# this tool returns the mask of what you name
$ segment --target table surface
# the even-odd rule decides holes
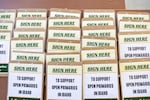
[[[106,9],[108,8],[113,9],[124,9],[125,7],[125,1],[123,0],[0,0],[0,9],[17,8],[15,9],[20,8],[47,8],[45,9],[54,8],[67,8],[84,9],[89,9],[94,8],[97,9],[95,8],[103,9],[101,8]]]

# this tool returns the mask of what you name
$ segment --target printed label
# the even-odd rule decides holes
[[[120,44],[125,43],[150,43],[150,34],[128,34],[126,35],[119,35],[119,42]]]
[[[55,30],[51,29],[53,30],[49,29],[48,32],[48,39],[58,39],[71,40],[80,40],[81,34],[80,30]]]
[[[103,11],[101,12],[95,11],[91,12],[93,11],[89,12],[84,11],[84,18],[111,18],[115,19],[115,12],[108,12],[110,11],[104,12]]]
[[[0,22],[0,31],[12,31],[13,29],[13,23],[7,22],[9,23],[4,22]]]
[[[131,35],[125,34],[127,35],[119,35],[119,43],[120,47],[119,45],[120,53],[120,58],[123,59],[128,59],[143,58],[149,58],[150,56],[150,52],[149,54],[150,46],[149,48],[150,44],[149,45],[150,41],[150,34],[129,34]]]
[[[82,41],[82,48],[87,47],[116,47],[116,43],[115,42],[117,41],[113,40],[101,39],[91,39],[83,38]]]
[[[43,40],[11,40],[11,50],[14,51],[22,51],[37,52],[43,52],[44,50],[44,45]]]
[[[14,31],[14,38],[41,38],[45,39],[45,34],[46,36],[45,31]]]
[[[3,73],[9,72],[8,71],[8,66],[10,65],[6,64],[0,64],[0,74]]]
[[[33,64],[25,63],[10,63],[8,80],[8,99],[10,100],[14,99],[12,100],[24,100],[23,98],[25,98],[25,100],[29,100],[32,98],[36,98],[31,100],[42,100],[43,78],[43,65],[41,64],[35,64],[31,63]]]
[[[83,67],[84,76],[83,74],[84,82],[84,100],[92,100],[96,99],[101,100],[118,100],[119,98],[118,80],[118,68],[117,64],[84,64]]]
[[[146,61],[142,62],[130,62],[126,63],[128,62],[122,63],[120,64],[120,68],[121,72],[131,72],[135,71],[133,72],[144,71],[149,71],[150,69],[150,62]]]
[[[43,53],[34,53],[20,52],[11,52],[11,61],[22,61],[35,62],[43,62],[44,64],[45,60],[45,54]]]
[[[80,54],[48,54],[50,55],[46,55],[46,60],[47,64],[49,62],[80,62]]]
[[[93,30],[83,30],[83,36],[97,37],[109,37],[116,38],[116,30],[114,29],[108,29],[104,30],[103,28],[103,30],[97,29]]]
[[[123,32],[134,31],[132,32],[137,31],[150,31],[150,22],[145,22],[141,21],[137,22],[131,21],[120,21],[119,30],[121,32]]]
[[[47,50],[49,50],[46,52],[51,53],[67,53],[80,52],[80,43],[70,43],[66,42],[62,43],[63,42],[48,42]]]
[[[7,12],[0,12],[0,20],[4,20],[13,21],[14,23],[16,16],[16,12],[9,12],[5,11]]]
[[[96,50],[92,49],[94,50],[90,49],[92,50],[82,50],[82,59],[83,61],[88,60],[115,60],[116,58],[116,50],[114,49],[108,49]]]
[[[61,99],[68,100],[82,100],[82,66],[78,65],[70,66],[72,65],[48,65],[48,69],[47,72],[48,70],[47,81],[47,100],[55,99],[59,100]]]
[[[0,41],[4,41],[7,40],[5,41],[10,40],[11,36],[11,32],[0,32]]]
[[[120,44],[119,48],[120,50],[119,49],[120,53],[120,59],[129,59],[144,58],[150,58],[150,51],[149,53],[150,49],[150,43],[136,43],[132,44]]]
[[[149,20],[150,18],[148,13],[146,14],[138,14],[140,13],[134,14],[126,13],[122,14],[118,13],[117,15],[118,23],[121,19],[124,20],[139,20],[140,21],[145,20]]]
[[[105,26],[114,25],[114,21],[112,20],[83,20],[82,23],[82,27],[89,26]]]
[[[76,17],[80,18],[81,14],[80,16],[80,13],[68,12],[55,11],[51,11],[50,13],[50,17]]]
[[[75,18],[69,19],[70,18],[62,19],[58,18],[60,19],[49,19],[49,23],[48,27],[80,27],[80,19],[76,18],[75,20]]]
[[[121,80],[122,86],[121,84],[122,88],[122,95],[124,100],[138,100],[136,99],[141,100],[148,100],[150,97],[149,98],[150,90],[150,73],[149,75],[150,69],[150,63],[149,61],[147,62],[132,62],[120,63]]]
[[[35,28],[39,28],[46,29],[47,22],[46,19],[41,19],[43,20],[37,19],[32,20],[28,19],[17,19],[16,22],[16,29],[19,28],[32,28],[30,29]]]
[[[17,13],[17,17],[28,18],[46,18],[47,16],[47,12],[45,11],[46,12],[42,11],[44,12],[37,11],[39,12],[36,12],[32,11],[34,12],[28,11],[20,11]]]

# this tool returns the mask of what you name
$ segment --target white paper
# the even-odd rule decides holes
[[[123,98],[126,97],[149,97],[150,95],[149,96],[150,92],[150,85],[144,85],[142,86],[137,84],[140,84],[144,82],[149,82],[144,84],[150,84],[150,71],[141,71],[135,72],[131,71],[133,72],[121,72],[121,78],[122,94]],[[144,75],[146,76],[142,76],[138,78],[139,75]],[[136,84],[136,86],[131,85],[133,84]]]
[[[15,63],[11,63],[9,68],[8,85],[8,97],[14,97],[31,98],[40,98],[40,100],[42,100],[42,92],[43,86],[42,88],[43,80],[43,74],[42,76],[43,71],[42,64],[27,64]],[[25,68],[30,67],[34,68],[37,67],[37,72],[25,71],[18,71],[14,70],[15,68],[16,67],[23,67]],[[27,92],[27,94],[23,92],[23,90],[27,91],[31,91],[29,92]],[[20,85],[20,86],[18,85],[19,83]],[[28,88],[27,86],[28,84]]]
[[[116,30],[114,29],[105,29],[107,30],[103,29],[96,29],[94,30],[83,30],[83,33],[82,31],[83,36],[97,37],[109,37],[116,38]]]
[[[148,43],[137,43],[133,44],[120,44],[119,48],[120,54],[120,59],[129,59],[144,58],[150,58],[150,44]]]
[[[0,63],[9,63],[10,53],[10,41],[9,40],[7,41],[0,41]]]
[[[80,58],[80,54],[49,54],[51,55],[47,54],[46,57],[46,63],[51,62],[80,62],[81,61]]]
[[[11,40],[11,51],[18,51],[31,52],[35,52],[40,53],[44,52],[44,45],[43,40]]]
[[[61,12],[57,11],[50,11],[50,15],[49,13],[50,17],[76,17],[80,18],[81,14],[80,16],[80,13],[68,12],[63,12],[59,11]]]
[[[82,27],[89,26],[89,27],[92,26],[105,26],[114,25],[114,21],[112,20],[86,20],[88,21],[84,20],[82,22]]]
[[[35,53],[21,52],[11,52],[11,61],[23,61],[36,62],[43,62],[44,64],[45,60],[45,54],[43,53]]]
[[[27,28],[32,29],[36,28],[34,29],[38,28],[41,29],[39,28],[43,29],[46,29],[47,27],[47,20],[45,19],[39,20],[41,19],[29,20],[25,19],[27,20],[23,19],[24,20],[19,19],[17,20],[16,21],[16,28],[15,26],[16,30],[18,28]]]
[[[58,19],[49,19],[48,23],[48,27],[80,27],[80,19],[78,18],[74,18],[76,19],[72,18],[73,19],[69,18],[63,19],[56,18]],[[57,23],[57,24],[56,25],[56,23]],[[61,23],[63,24],[60,24]],[[67,24],[66,25],[66,23],[67,23]],[[71,24],[70,25],[70,23],[71,23]]]
[[[55,30],[51,29],[53,30],[49,29],[48,32],[48,39],[58,39],[71,40],[80,40],[81,34],[80,30]]]
[[[33,11],[18,11],[17,16],[17,17],[28,18],[46,18],[47,16],[47,12],[45,11],[46,12],[42,11],[44,12],[37,11],[39,12]]]
[[[110,49],[104,50],[106,49],[98,50],[94,50],[90,49],[92,50],[82,50],[82,56],[81,54],[82,58],[82,61],[91,60],[115,60],[116,58],[116,53],[115,49]]]
[[[84,88],[84,99],[93,99],[108,98],[118,98],[118,94],[119,90],[118,87],[118,76],[117,78],[118,74],[116,73],[97,73],[93,74],[84,74],[84,86],[83,84]],[[108,77],[111,79],[107,81],[101,80],[103,81],[96,81],[96,80],[94,81],[92,80],[93,78],[96,79],[96,77],[100,79],[100,78],[104,77]],[[106,83],[108,85],[112,88],[102,88],[96,87],[98,88],[93,88],[92,84],[93,85],[103,85],[103,87]],[[99,90],[102,93],[98,93]]]
[[[94,39],[88,38],[90,39],[86,38],[83,38],[82,41],[82,48],[87,47],[116,47],[116,41],[115,40],[101,39]]]
[[[7,12],[3,11],[5,12],[0,12],[0,20],[6,20],[15,22],[16,14],[15,10],[14,12],[11,12],[7,11],[9,12],[5,11]]]
[[[48,100],[50,99],[54,99],[61,100],[59,99],[70,100],[82,100],[82,76],[80,75],[48,75],[48,88],[47,86],[48,91],[47,89],[48,95],[47,93],[48,97]],[[69,90],[65,89],[53,89],[54,86],[73,86],[74,88],[74,85],[77,89],[78,90],[73,90],[67,89]],[[56,82],[56,79],[74,79],[74,82],[72,83],[65,82],[63,83]],[[62,95],[62,93],[67,93],[71,93],[71,96],[62,96],[58,96],[60,95],[59,93],[61,93],[61,94]]]
[[[111,18],[115,19],[115,12],[107,11],[96,11],[92,10],[94,11],[92,12],[93,11],[89,12],[84,11],[84,18]]]

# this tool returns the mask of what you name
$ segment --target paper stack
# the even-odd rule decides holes
[[[122,94],[122,98],[123,100],[146,99],[150,99],[150,74],[149,75],[150,71],[150,18],[149,13],[145,12],[137,12],[121,11],[117,13],[118,23],[119,31],[118,35],[119,45],[119,49],[120,65],[121,85]]]
[[[119,96],[118,77],[118,71],[117,52],[117,46],[116,42],[117,42],[116,36],[115,17],[115,11],[113,10],[101,10],[98,9],[94,10],[84,10],[83,14],[84,18],[82,20],[82,55],[81,55],[83,63],[83,92],[84,100],[93,100],[98,99],[109,100],[107,99],[115,100],[119,100]]]
[[[11,41],[12,34],[14,27],[16,15],[16,10],[12,9],[0,9],[0,76],[7,76],[8,69],[10,58],[10,39]]]
[[[13,33],[13,37],[11,41],[11,60],[9,69],[8,84],[8,99],[12,100],[19,99],[43,100],[43,92],[44,78],[44,74],[45,54],[45,44],[47,25],[47,10],[45,9],[20,9],[17,11],[17,15],[15,29]]]
[[[46,85],[46,91],[47,93],[46,100],[54,99],[61,100],[59,99],[70,100],[82,100],[82,64],[80,58],[80,54],[81,48],[80,50],[81,45],[80,38],[81,40],[80,22],[81,12],[80,10],[66,9],[61,9],[54,8],[50,9],[48,25],[48,31],[47,46],[47,50],[46,61],[47,65],[46,74],[47,74],[46,79],[47,80]]]

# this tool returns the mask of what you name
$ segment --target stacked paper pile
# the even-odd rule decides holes
[[[110,9],[87,9],[83,10],[83,17],[80,10],[52,8],[48,11],[45,9],[20,9],[16,10],[10,9],[0,10],[0,76],[7,76],[8,71],[8,100],[43,100],[43,96],[47,100],[122,100],[137,100],[150,100],[150,27],[150,16],[148,12],[132,11],[117,11],[117,20],[116,22],[115,11]],[[117,37],[116,35],[116,31],[118,31]],[[118,30],[115,29],[117,25]],[[118,42],[118,48],[116,47]]]
[[[116,36],[115,17],[115,11],[113,10],[84,10],[83,15],[84,16],[82,20],[82,52],[83,70],[83,92],[84,100],[104,99],[108,99],[119,100],[119,96],[118,77],[117,50],[117,46],[116,42],[117,42]]]
[[[66,9],[59,9],[53,8],[51,9],[50,9],[48,25],[48,29],[47,48],[46,62],[47,64],[47,78],[46,76],[47,82],[46,81],[47,86],[46,91],[47,93],[46,100],[54,99],[61,100],[59,99],[70,100],[82,100],[82,65],[80,61],[80,48],[81,44],[80,41],[81,37],[80,24],[81,12],[80,10]]]
[[[16,15],[16,10],[11,9],[5,10],[7,9],[3,10],[1,8],[0,13],[0,76],[4,76],[7,75],[8,69],[10,58],[10,42],[12,35],[12,34],[14,27]]]
[[[43,9],[20,9],[17,11],[17,15],[15,29],[13,33],[13,37],[11,41],[11,60],[9,69],[8,84],[8,99],[13,99],[11,100],[18,99],[29,99],[33,100],[34,99],[38,100],[42,100],[43,96],[43,82],[44,76],[43,71],[44,73],[45,55],[45,44],[47,25],[47,10]]]
[[[124,100],[128,100],[135,99],[142,100],[146,99],[149,100],[150,98],[150,74],[150,18],[149,13],[145,12],[135,12],[121,11],[117,13],[118,23],[119,31],[118,35],[119,39],[119,49],[120,65],[121,85],[122,95],[122,99]]]

